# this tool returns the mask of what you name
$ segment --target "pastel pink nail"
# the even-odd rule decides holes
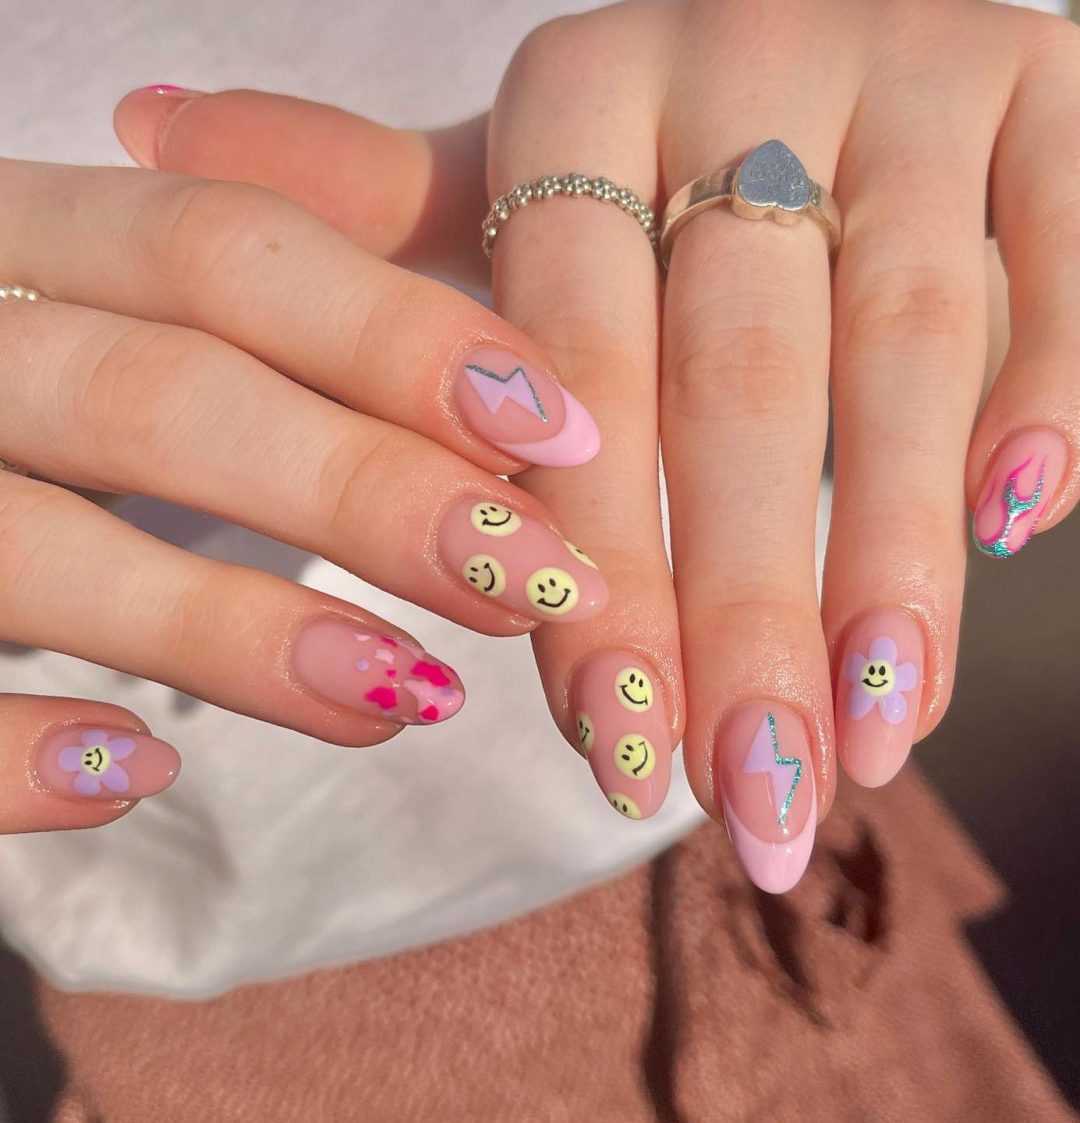
[[[154,795],[168,787],[176,778],[180,769],[180,756],[172,746],[154,737],[129,731],[89,725],[72,725],[46,737],[37,750],[34,762],[36,775],[45,786],[54,792],[77,799],[91,799],[111,801],[131,800]]]
[[[574,675],[570,695],[579,744],[606,799],[618,812],[631,819],[648,818],[661,807],[670,785],[672,752],[672,731],[655,670],[639,656],[624,650],[613,650],[592,655],[583,662]]]
[[[754,701],[737,707],[726,717],[716,742],[716,762],[726,826],[738,856],[753,883],[769,893],[784,893],[798,883],[810,859],[817,823],[817,807],[814,772],[806,728],[801,718],[785,706]]]
[[[895,610],[879,610],[863,616],[849,629],[842,656],[836,694],[836,724],[838,753],[847,774],[860,785],[873,788],[885,784],[897,774],[910,753],[919,716],[924,676],[924,644],[921,629],[909,614]]]
[[[431,724],[445,720],[460,710],[466,698],[461,680],[454,670],[405,637],[342,619],[318,619],[301,628],[291,648],[292,667],[300,682],[329,701],[399,724]]]
[[[476,499],[466,499],[449,509],[438,531],[438,550],[448,569],[472,589],[536,620],[580,621],[596,615],[607,605],[608,587],[589,557],[538,520],[519,514],[499,504]]]
[[[1064,476],[1068,461],[1068,445],[1060,433],[1047,429],[1033,429],[1016,434],[1004,442],[994,457],[972,519],[972,537],[977,548],[986,555],[999,558],[1011,557],[1025,546],[1033,534],[1042,515],[1055,495]]]
[[[501,349],[485,347],[471,351],[460,360],[454,378],[454,395],[463,420],[477,434],[508,455],[531,464],[559,467],[578,466],[596,456],[600,446],[599,432],[590,414],[579,401],[544,372]]]

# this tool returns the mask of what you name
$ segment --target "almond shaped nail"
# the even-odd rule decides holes
[[[1033,429],[1015,435],[1004,442],[993,458],[971,524],[972,538],[977,548],[989,557],[1008,558],[1019,552],[1033,536],[1040,519],[1058,490],[1068,464],[1068,445],[1060,433],[1047,429]]]
[[[34,765],[37,777],[50,790],[70,798],[113,801],[137,799],[157,794],[172,784],[180,770],[180,757],[176,750],[164,741],[145,734],[93,725],[72,725],[46,737],[37,750]]]
[[[502,349],[486,347],[471,351],[459,361],[454,377],[454,397],[463,420],[472,431],[508,455],[531,464],[558,467],[578,466],[593,458],[600,449],[600,435],[594,420],[581,402],[542,371]]]
[[[459,675],[449,666],[407,638],[383,633],[378,629],[341,619],[318,619],[301,628],[291,648],[292,666],[297,679],[311,690],[330,701],[391,722],[424,725],[443,721],[457,713],[464,704],[465,692]]]
[[[672,732],[656,671],[637,654],[624,650],[611,650],[589,656],[575,672],[569,694],[579,742],[598,785],[610,804],[624,816],[634,819],[651,817],[661,806],[670,786],[672,759]]]
[[[540,621],[574,622],[595,616],[607,605],[608,588],[589,556],[542,523],[499,504],[479,499],[466,499],[450,508],[438,530],[438,549],[445,564],[462,583],[480,595],[495,599],[514,611]]]
[[[784,893],[801,879],[811,855],[817,822],[817,802],[809,739],[803,719],[785,706],[754,701],[735,708],[725,720],[717,738],[716,757],[725,822],[738,857],[753,883],[769,893]]]

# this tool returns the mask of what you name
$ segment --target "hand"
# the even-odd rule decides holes
[[[570,465],[595,455],[598,433],[587,412],[552,379],[550,362],[523,335],[457,292],[366,254],[302,209],[261,188],[124,169],[66,168],[0,161],[1,281],[32,286],[51,298],[33,303],[0,292],[0,449],[32,476],[0,471],[0,639],[68,653],[162,683],[222,706],[344,745],[386,741],[406,724],[427,724],[453,716],[465,699],[457,674],[398,628],[355,607],[271,575],[192,555],[131,527],[69,488],[142,493],[205,511],[316,553],[456,622],[493,635],[523,634],[541,621],[587,619],[607,601],[605,581],[564,538],[543,504],[494,474],[517,470],[524,459]],[[109,821],[175,778],[180,758],[130,713],[89,701],[0,696],[0,832],[87,826]],[[488,408],[509,373],[521,368],[509,393],[531,395],[509,418]]]
[[[617,759],[630,723],[615,709],[593,724],[584,693],[606,706],[615,666],[645,668],[674,740],[681,729],[680,645],[692,704],[685,737],[687,771],[702,806],[727,824],[756,882],[780,890],[797,880],[834,789],[833,749],[862,784],[885,783],[945,711],[951,687],[963,579],[965,494],[982,547],[1003,556],[1064,517],[1075,503],[1080,394],[1071,372],[1072,337],[1080,323],[1071,298],[1080,213],[1071,184],[1080,127],[1080,33],[1064,21],[998,5],[900,0],[625,5],[550,23],[528,38],[509,69],[491,121],[487,159],[491,197],[543,174],[580,170],[630,186],[643,198],[661,201],[690,179],[736,160],[771,136],[786,139],[842,208],[846,231],[831,283],[822,233],[810,221],[787,227],[747,222],[719,207],[691,221],[676,242],[664,298],[663,376],[657,381],[657,285],[648,243],[628,216],[593,201],[551,200],[515,213],[497,237],[494,306],[551,351],[608,436],[604,453],[580,472],[580,487],[556,494],[552,473],[530,472],[526,484],[572,522],[591,511],[613,604],[602,622],[537,635],[537,653],[559,727],[573,741],[579,710],[594,772],[618,805],[653,811],[660,788],[624,772]],[[164,124],[142,149],[146,163],[216,173],[241,118],[289,158],[277,167],[249,141],[236,165],[320,211],[351,179],[310,181],[300,119],[359,154],[364,141],[468,183],[433,137],[398,136],[324,109],[229,93],[152,108]],[[985,350],[985,239],[987,182],[993,224],[1011,281],[1012,346],[974,432]],[[835,494],[821,614],[813,574],[813,540],[830,371],[835,413]],[[653,440],[659,395],[679,609],[662,561]],[[1011,520],[1003,507],[1010,478],[1015,496],[1039,495]],[[404,220],[384,247],[393,250],[424,227]],[[146,101],[120,108],[133,133]]]

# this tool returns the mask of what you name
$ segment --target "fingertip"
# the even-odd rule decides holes
[[[201,92],[165,84],[142,87],[125,95],[115,108],[113,122],[116,135],[134,161],[142,167],[156,170],[162,137],[178,111],[193,99],[202,96]]]

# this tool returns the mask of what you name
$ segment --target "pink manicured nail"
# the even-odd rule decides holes
[[[174,116],[188,101],[203,96],[202,92],[165,84],[160,84],[137,89],[126,95],[118,105],[114,117],[114,127],[121,142],[135,161],[144,168],[156,168],[162,139]]]
[[[465,696],[461,680],[454,670],[403,636],[393,636],[343,619],[320,619],[307,624],[296,637],[290,654],[297,678],[306,686],[330,701],[400,724],[430,724],[450,718],[462,708]]]
[[[885,784],[895,776],[909,755],[919,715],[924,673],[924,647],[921,629],[911,616],[893,609],[866,614],[849,630],[840,667],[836,697],[836,722],[838,753],[848,775],[860,785],[873,788]]]
[[[34,764],[37,777],[52,791],[77,799],[132,800],[156,794],[168,787],[177,777],[181,764],[179,755],[171,745],[151,736],[118,729],[105,729],[99,726],[72,725],[46,738],[39,747]]]
[[[972,535],[977,548],[989,557],[1010,558],[1026,545],[1048,505],[1055,495],[1065,473],[1068,460],[1068,444],[1058,432],[1046,429],[1032,429],[1020,433],[1005,441],[994,457],[972,520]]]
[[[655,670],[632,652],[614,649],[588,657],[575,674],[570,693],[579,742],[599,786],[612,806],[627,818],[636,819],[649,817],[661,807],[670,785],[672,748],[671,729]]]
[[[503,350],[486,347],[471,351],[460,360],[454,379],[454,395],[463,419],[474,432],[510,456],[532,464],[560,467],[577,466],[593,458],[600,448],[600,436],[595,422],[582,404],[546,374]]]
[[[717,739],[716,759],[726,826],[736,851],[751,880],[760,888],[771,893],[784,893],[799,881],[808,863],[816,831],[817,811],[814,772],[805,724],[799,716],[784,706],[755,702],[738,706],[725,720]]]
[[[194,91],[186,88],[168,84],[156,84],[143,87],[133,92],[138,93],[146,93],[150,92],[162,95],[201,96],[199,91]]]
[[[438,549],[449,569],[475,591],[499,601],[518,612],[538,620],[578,621],[597,615],[607,604],[608,590],[594,563],[580,550],[535,519],[518,514],[498,504],[471,499],[460,502],[449,510],[438,530]]]

